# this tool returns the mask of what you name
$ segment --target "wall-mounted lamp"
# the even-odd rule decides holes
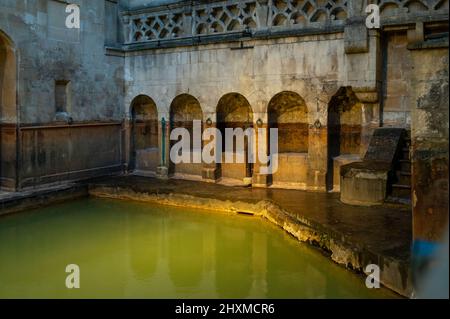
[[[209,118],[206,120],[206,124],[209,126],[213,125],[212,124],[212,122],[211,118]]]
[[[259,118],[256,122],[257,126],[260,127],[263,125],[263,121]]]

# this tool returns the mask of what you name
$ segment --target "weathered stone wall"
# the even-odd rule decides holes
[[[386,126],[410,128],[410,108],[411,84],[410,86],[412,67],[411,62],[410,52],[407,48],[408,43],[406,30],[395,32],[385,34],[383,50],[384,57],[383,84],[383,124]]]
[[[123,58],[106,55],[104,47],[112,26],[105,24],[105,8],[116,3],[109,1],[93,1],[81,0],[69,2],[80,5],[81,16],[81,29],[69,29],[65,26],[67,1],[16,1],[0,0],[0,30],[10,38],[17,62],[16,66],[17,88],[14,93],[18,101],[9,101],[1,106],[2,122],[10,127],[2,129],[12,131],[1,136],[3,148],[7,150],[2,153],[2,177],[7,176],[9,180],[18,178],[18,187],[56,179],[79,178],[104,173],[104,166],[121,166],[120,147],[120,126],[123,116],[122,110],[124,67]],[[55,90],[58,83],[65,83],[66,104],[63,113],[56,113],[61,106],[56,104]],[[94,123],[108,123],[93,129],[90,125]],[[15,188],[14,182],[9,181],[6,188]],[[16,115],[7,110],[19,110]],[[22,131],[21,126],[30,126]],[[65,127],[53,129],[55,125]],[[105,146],[110,148],[107,152]]]
[[[23,127],[19,132],[20,148],[20,160],[19,165],[20,181],[20,187],[25,187],[90,177],[94,174],[106,174],[112,171],[119,169],[121,164],[120,148],[117,141],[120,141],[121,123],[101,124],[87,124],[66,126],[34,127]]]
[[[209,118],[215,123],[217,105],[222,96],[234,92],[241,94],[249,101],[253,114],[253,125],[260,118],[264,124],[268,122],[268,106],[271,99],[279,93],[285,91],[294,92],[305,101],[307,112],[306,123],[309,128],[310,157],[317,159],[311,169],[318,171],[324,176],[326,169],[326,128],[328,103],[339,87],[347,84],[347,75],[345,71],[346,59],[342,34],[327,35],[260,41],[251,41],[245,45],[254,47],[244,50],[230,50],[239,43],[225,44],[213,44],[200,47],[188,47],[130,53],[126,57],[126,67],[127,71],[125,111],[129,108],[129,104],[136,95],[146,94],[154,100],[158,108],[159,118],[168,118],[170,105],[178,95],[188,93],[198,100],[202,109],[204,122]],[[319,188],[325,181],[317,181]]]
[[[448,38],[435,41],[443,31],[440,24],[448,18],[448,1],[414,2],[403,0],[381,1],[382,29],[369,31],[364,24],[364,1],[309,1],[307,6],[295,1],[224,1],[127,0],[73,1],[81,7],[81,29],[69,30],[64,26],[66,1],[16,1],[0,0],[0,117],[1,184],[9,189],[90,176],[120,169],[121,164],[132,164],[152,172],[158,171],[158,166],[169,168],[169,155],[171,119],[187,127],[189,104],[184,103],[175,119],[170,107],[183,94],[191,96],[200,107],[194,118],[203,119],[203,127],[223,127],[217,112],[223,96],[242,96],[251,111],[242,118],[240,112],[227,114],[226,122],[232,126],[271,127],[269,105],[280,92],[289,92],[301,102],[301,111],[275,115],[283,136],[280,169],[273,177],[273,182],[315,190],[323,190],[332,188],[339,189],[336,172],[342,164],[354,161],[364,156],[374,129],[381,125],[411,129],[413,166],[414,209],[422,226],[429,219],[434,226],[441,222],[447,202],[440,194],[447,184],[448,152],[444,149],[448,144],[448,110],[443,107],[449,93],[445,89],[448,61],[443,57],[448,50]],[[212,166],[197,164],[191,166],[182,164],[174,171],[182,174],[199,175],[210,178],[249,175],[246,165],[223,165],[222,170]],[[334,104],[333,99],[344,87],[353,102],[350,112],[337,113],[341,143],[337,145],[330,134],[330,105]],[[139,95],[149,96],[155,104],[155,112],[149,122],[137,120],[133,124],[132,101]],[[258,164],[252,168],[256,184],[266,185],[270,182],[257,174]],[[425,211],[437,219],[420,218]],[[338,103],[337,109],[345,108],[345,98]],[[280,101],[281,109],[290,103]],[[415,232],[421,234],[427,225]],[[329,152],[333,144],[337,151]],[[133,140],[134,133],[141,139]]]
[[[317,190],[339,190],[339,170],[341,166],[364,157],[374,130],[382,125],[411,130],[412,190],[414,237],[417,243],[433,243],[440,239],[448,217],[448,1],[380,0],[382,29],[368,31],[364,22],[366,1],[352,0],[267,1],[107,0],[71,0],[81,8],[81,29],[68,29],[65,25],[67,0],[0,0],[0,188],[10,190],[101,175],[121,170],[122,166],[157,174],[161,172],[194,176],[215,182],[220,176],[241,179],[253,171],[253,185],[265,187],[269,185]],[[194,118],[203,120],[203,127],[280,127],[282,138],[279,171],[270,177],[258,175],[259,165],[231,164],[182,164],[170,166],[169,154],[171,121],[190,129],[188,122]],[[133,115],[133,102],[140,94],[151,98],[154,109],[148,119]],[[270,112],[270,105],[281,92],[294,96],[295,104],[281,99],[275,109],[288,108],[287,113]],[[190,96],[197,106],[194,113],[191,102],[176,100],[181,96]],[[263,135],[254,137],[263,146]]]
[[[448,95],[449,91],[448,82],[448,48],[437,48],[435,49],[419,49],[411,51],[413,67],[411,86],[412,91],[411,98],[412,128],[412,165],[414,237],[417,242],[438,242],[444,234],[448,220],[448,148],[449,120]],[[419,253],[428,253],[423,251]]]
[[[132,98],[139,94],[147,94],[155,100],[159,118],[167,118],[172,100],[180,94],[187,93],[195,97],[202,108],[204,121],[210,120],[216,126],[218,101],[228,93],[239,93],[248,100],[253,116],[253,126],[270,127],[269,103],[278,93],[288,91],[298,95],[306,106],[308,139],[307,153],[282,154],[280,162],[280,171],[272,176],[272,182],[301,185],[307,189],[324,190],[328,181],[328,189],[339,190],[339,167],[364,157],[374,130],[380,126],[411,129],[413,173],[413,194],[415,237],[434,241],[448,217],[444,212],[449,202],[444,192],[448,187],[448,133],[448,110],[443,107],[448,98],[448,62],[443,56],[448,53],[448,35],[444,30],[448,14],[448,1],[380,1],[382,29],[368,31],[364,23],[365,1],[349,1],[341,6],[340,2],[330,9],[334,14],[320,19],[314,14],[303,12],[308,19],[301,21],[293,16],[306,8],[298,8],[295,1],[259,1],[254,3],[249,0],[238,10],[226,7],[223,1],[185,3],[181,1],[172,1],[169,7],[158,6],[161,2],[145,2],[150,7],[145,10],[143,1],[129,1],[130,10],[123,13],[124,28],[126,83],[125,112]],[[330,126],[334,123],[329,114],[334,95],[343,87],[350,89],[354,108],[336,116],[339,126],[337,130],[344,143],[337,143],[330,132]],[[255,173],[258,165],[254,166],[254,184],[265,186],[269,181]],[[238,174],[230,167],[222,164],[222,169],[230,169],[229,175],[243,175],[243,166]],[[281,144],[288,149],[296,143],[285,138]],[[345,107],[345,99],[339,101],[338,109]],[[321,4],[313,0],[312,5],[318,8]],[[169,8],[174,15],[169,19],[167,15]],[[234,25],[229,19],[237,19]],[[209,177],[218,175],[206,173]]]
[[[0,30],[0,161],[0,187],[14,188],[16,184],[16,160],[17,154],[16,149],[16,124],[17,120],[16,97],[17,67],[16,54],[14,44],[10,38]]]

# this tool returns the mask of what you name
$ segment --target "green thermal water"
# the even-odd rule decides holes
[[[297,241],[273,225],[257,217],[224,214],[192,209],[167,207],[134,202],[96,199],[82,199],[0,218],[0,298],[267,298],[388,298],[396,296],[386,289],[371,290],[366,288],[362,277],[352,273],[335,264],[317,250]],[[80,268],[80,289],[67,289],[65,285],[67,275],[65,271],[68,264],[77,264]]]

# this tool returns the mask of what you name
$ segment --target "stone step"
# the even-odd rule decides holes
[[[409,172],[400,171],[396,171],[396,184],[409,185],[410,187],[411,183],[411,173]]]
[[[392,186],[392,192],[391,196],[401,198],[411,198],[411,187],[410,185],[394,184]]]
[[[409,185],[407,185],[399,183],[394,183],[396,184],[392,184],[393,189],[394,188],[407,189],[411,189],[411,186]]]
[[[388,196],[385,201],[385,202],[389,203],[400,204],[411,206],[411,199],[409,198],[402,198],[390,196]]]

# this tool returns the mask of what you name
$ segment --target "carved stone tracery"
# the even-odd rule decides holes
[[[267,28],[277,30],[283,29],[322,28],[335,25],[343,25],[355,9],[352,0],[229,0],[189,5],[180,5],[170,8],[152,8],[146,11],[129,12],[122,16],[127,34],[126,44],[213,35],[218,35],[244,31],[253,32]],[[436,12],[448,12],[448,6],[449,0],[384,0],[372,1],[368,0],[363,3],[379,3],[382,17],[428,14]]]

